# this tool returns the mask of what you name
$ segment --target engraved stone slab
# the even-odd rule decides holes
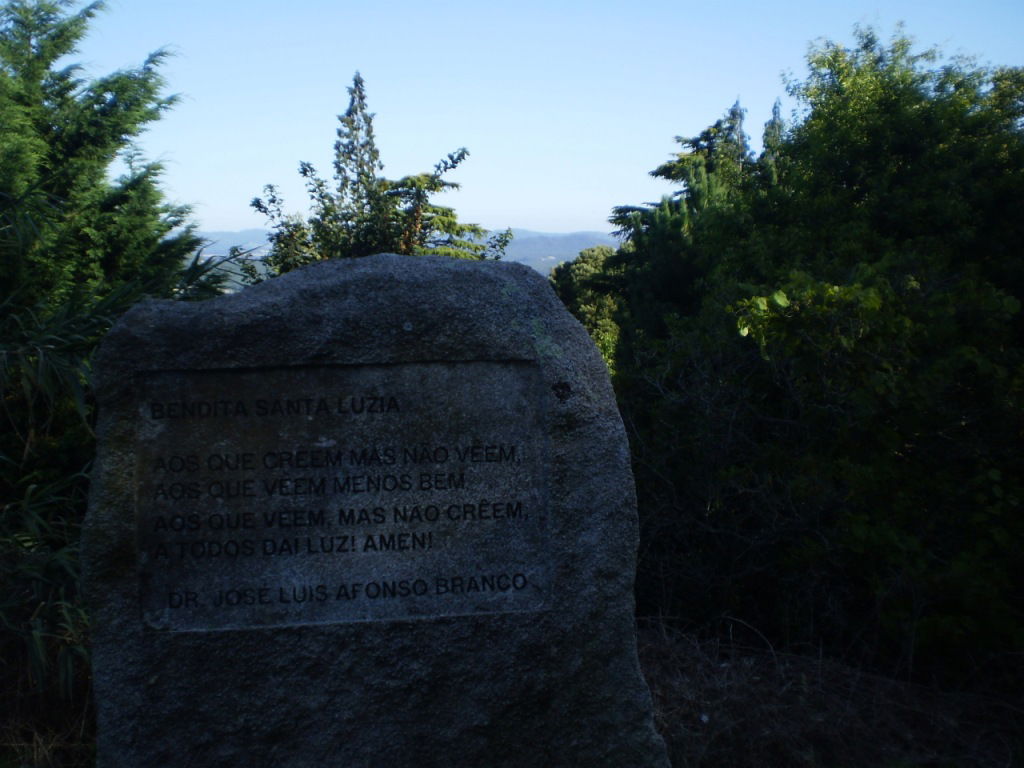
[[[137,462],[140,593],[144,621],[154,629],[219,629],[542,610],[551,589],[546,531],[546,458],[539,370],[523,362],[480,362],[151,373],[141,381]]]
[[[318,264],[241,292],[202,303],[144,301],[119,320],[96,356],[99,450],[83,540],[83,578],[91,612],[99,766],[509,766],[668,766],[664,745],[653,729],[650,695],[637,666],[632,590],[637,540],[635,501],[626,441],[605,369],[592,343],[539,275],[522,265],[380,255]]]

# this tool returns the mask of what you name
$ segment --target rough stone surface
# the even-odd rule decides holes
[[[125,315],[106,338],[96,359],[99,452],[83,545],[86,592],[92,611],[99,766],[610,766],[668,766],[664,746],[653,729],[650,696],[637,664],[632,593],[638,528],[627,444],[603,362],[583,330],[562,307],[543,278],[522,265],[382,255],[315,265],[242,292],[202,303],[144,302]]]

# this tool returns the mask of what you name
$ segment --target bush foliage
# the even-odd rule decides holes
[[[761,155],[750,152],[739,104],[697,137],[677,139],[682,150],[652,174],[679,183],[679,191],[655,205],[617,208],[613,216],[625,243],[616,254],[586,255],[554,272],[553,284],[606,353],[633,444],[645,542],[638,591],[642,610],[716,628],[724,615],[739,617],[782,648],[820,651],[896,675],[956,682],[984,677],[1010,687],[1022,683],[1019,651],[1024,645],[1024,443],[1024,317],[1024,217],[1024,69],[980,69],[967,60],[944,61],[934,52],[917,53],[901,34],[885,44],[870,30],[860,30],[853,48],[826,42],[810,51],[808,78],[788,86],[801,108],[787,126],[776,109],[765,129]]]

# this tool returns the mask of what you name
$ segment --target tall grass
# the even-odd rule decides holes
[[[86,506],[89,464],[93,451],[88,375],[90,354],[116,314],[132,297],[126,289],[96,300],[79,295],[53,309],[19,306],[13,296],[0,303],[0,527],[0,698],[6,703],[0,711],[0,749],[25,765],[65,765],[67,755],[88,752],[92,729],[89,702],[88,619],[81,605],[79,537]]]

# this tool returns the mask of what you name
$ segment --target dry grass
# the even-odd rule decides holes
[[[94,722],[92,710],[87,698],[77,705],[57,699],[53,700],[50,707],[40,700],[32,701],[33,707],[12,707],[6,712],[0,711],[0,768],[89,768],[95,763]]]
[[[693,635],[675,632],[658,623],[644,623],[639,632],[641,662],[654,697],[657,726],[667,742],[674,768],[1024,768],[1024,708],[1021,703],[974,695],[942,693],[928,688],[867,674],[855,668],[827,660],[774,652],[766,644],[761,650],[696,639]],[[85,768],[94,764],[91,713],[87,707],[78,712],[49,712],[50,717],[25,720],[19,728],[11,717],[0,731],[0,768]]]
[[[972,695],[943,693],[921,686],[870,675],[858,669],[825,660],[726,645],[671,631],[658,624],[642,625],[639,636],[641,662],[655,701],[657,726],[667,742],[674,768],[776,768],[1008,768],[1024,764],[1024,711],[1018,703]]]

